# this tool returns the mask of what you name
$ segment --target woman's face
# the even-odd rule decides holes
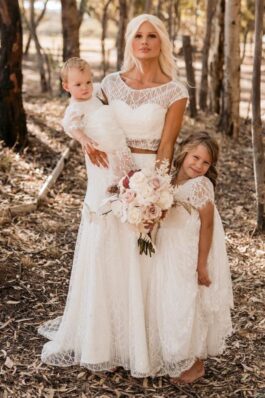
[[[155,28],[150,22],[146,21],[141,24],[134,37],[132,41],[132,46],[133,54],[137,59],[142,60],[146,60],[154,58],[158,58],[160,53],[161,47],[161,40]]]

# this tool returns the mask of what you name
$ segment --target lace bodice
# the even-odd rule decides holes
[[[175,195],[174,193],[175,200],[179,201],[183,201],[191,204],[191,206],[198,210],[203,207],[209,202],[214,203],[214,192],[213,185],[209,179],[205,176],[201,176],[193,179],[188,180],[185,184],[177,186],[175,189]]]
[[[122,79],[118,71],[105,77],[101,84],[102,89],[107,97],[109,103],[116,115],[116,117],[127,138],[128,145],[135,148],[157,150],[159,145],[163,129],[166,113],[171,104],[178,100],[189,97],[186,87],[180,81],[171,81],[165,84],[156,87],[137,90],[129,87]]]

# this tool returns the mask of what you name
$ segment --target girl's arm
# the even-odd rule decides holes
[[[171,105],[168,110],[166,115],[165,120],[163,131],[160,144],[158,149],[157,156],[157,160],[160,162],[165,159],[167,159],[171,165],[173,157],[174,146],[177,138],[179,134],[187,101],[187,98],[183,98],[178,100]]]
[[[200,218],[201,224],[199,238],[199,242],[198,261],[197,265],[198,279],[198,283],[208,287],[211,283],[208,272],[207,267],[207,261],[212,241],[214,216],[214,205],[209,200],[203,207],[198,210]]]

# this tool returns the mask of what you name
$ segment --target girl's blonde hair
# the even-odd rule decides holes
[[[89,71],[91,74],[91,70],[90,66],[87,61],[78,57],[71,57],[64,63],[61,69],[60,75],[63,82],[67,82],[68,77],[68,73],[70,69],[75,68],[81,71],[81,72],[85,71]]]
[[[205,176],[208,177],[215,187],[218,173],[217,174],[216,165],[218,160],[219,152],[219,147],[217,142],[210,134],[205,131],[200,131],[202,132],[192,133],[180,143],[177,150],[176,157],[174,163],[176,170],[176,175],[177,175],[186,156],[188,152],[195,148],[199,145],[205,146],[209,153],[211,157],[211,164]]]
[[[125,47],[124,56],[124,61],[122,69],[125,72],[131,70],[135,65],[141,72],[141,66],[139,61],[134,57],[132,47],[132,41],[136,34],[141,24],[145,22],[149,22],[153,25],[159,36],[161,41],[161,49],[159,57],[159,63],[162,70],[165,74],[173,80],[175,80],[177,76],[177,69],[175,59],[173,55],[173,48],[168,35],[167,31],[163,22],[157,17],[153,15],[147,14],[141,14],[141,15],[134,17],[128,24],[125,36],[126,43]]]

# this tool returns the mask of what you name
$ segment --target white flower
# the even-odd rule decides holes
[[[125,203],[129,203],[133,202],[134,198],[135,200],[136,194],[133,190],[129,189],[128,189],[120,195],[120,197]]]
[[[129,206],[127,212],[127,221],[132,224],[139,224],[141,222],[142,218],[142,213],[141,208],[132,206]]]
[[[129,185],[131,189],[138,190],[144,185],[147,184],[147,180],[146,177],[143,172],[139,171],[137,172],[135,172],[132,177],[130,177]]]
[[[157,200],[157,205],[161,207],[162,210],[166,210],[168,209],[172,206],[173,202],[173,194],[170,192],[166,190],[160,192],[160,197],[158,201]]]

